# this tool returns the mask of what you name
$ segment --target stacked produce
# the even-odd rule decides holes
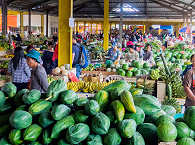
[[[79,91],[87,93],[92,93],[100,91],[100,90],[114,82],[115,81],[105,82],[100,82],[102,83],[98,82],[90,82],[81,81],[77,82],[68,82],[67,84],[67,88],[70,90],[72,90],[76,92],[80,92]]]
[[[0,64],[0,68],[3,69],[8,69],[8,65],[9,61],[1,61]]]
[[[149,75],[151,68],[147,62],[143,63],[139,61],[134,60],[130,63],[124,62],[126,61],[122,59],[121,61],[120,59],[120,63],[116,64],[113,64],[112,61],[106,61],[106,65],[108,73],[109,72],[117,72],[119,75],[128,77],[139,76],[144,76]]]
[[[37,90],[32,90],[30,91],[25,89],[20,91],[16,94],[16,87],[11,83],[7,83],[0,91],[0,144],[3,145],[43,145],[63,145],[67,144],[86,145],[117,145],[122,144],[127,145],[157,145],[159,141],[169,142],[177,140],[179,145],[194,145],[194,132],[195,128],[194,124],[195,112],[195,107],[189,107],[186,111],[182,120],[182,118],[177,121],[175,121],[173,117],[176,111],[172,106],[162,106],[156,98],[152,96],[139,93],[133,96],[130,91],[132,91],[131,85],[124,81],[118,81],[111,84],[97,93],[94,98],[90,100],[86,98],[79,98],[75,92],[71,90],[67,90],[66,85],[63,81],[58,80],[51,83],[46,94],[42,94]]]

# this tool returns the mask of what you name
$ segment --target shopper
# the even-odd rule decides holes
[[[82,44],[78,44],[76,38],[77,37],[73,37],[73,41],[72,52],[72,57],[73,61],[72,66],[75,67],[76,67],[76,75],[78,79],[80,76],[80,74],[82,70],[82,68],[86,68],[88,65],[87,53],[84,46]]]
[[[149,63],[151,67],[152,66],[156,64],[155,63],[154,61],[152,49],[150,44],[146,44],[145,49],[145,51],[143,55],[143,60]]]
[[[129,51],[130,52],[126,53],[125,58],[127,62],[132,62],[134,60],[139,60],[139,56],[138,52],[134,49],[134,45],[129,45],[128,48],[129,46]]]
[[[33,49],[32,50],[31,49],[27,55],[27,62],[30,68],[32,68],[31,85],[31,89],[35,89],[40,90],[41,93],[45,93],[47,91],[48,85],[48,81],[46,72],[43,66],[41,65],[40,64],[40,53],[37,51]]]
[[[108,52],[109,60],[113,61],[114,62],[119,62],[121,55],[121,54],[116,43],[113,43],[112,48],[110,48]]]
[[[54,69],[55,68],[53,60],[52,60],[54,52],[53,50],[54,48],[52,47],[54,47],[52,42],[50,42],[52,41],[48,42],[48,49],[43,52],[42,61],[43,59],[43,66],[45,69],[47,74],[51,74],[53,68]]]
[[[186,93],[187,96],[185,104],[186,107],[193,106],[195,106],[195,55],[194,53],[191,57],[192,67],[190,70],[188,70],[184,76],[183,83],[184,89]]]
[[[31,74],[29,66],[28,66],[25,58],[23,49],[20,47],[16,47],[14,51],[14,56],[9,63],[8,67],[8,71],[11,75],[12,77],[12,81],[15,85],[17,87],[17,91],[19,91],[23,89],[26,89],[29,81],[30,79]]]

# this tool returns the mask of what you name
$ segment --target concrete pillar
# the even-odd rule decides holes
[[[59,0],[59,27],[58,32],[59,36],[58,55],[58,65],[60,66],[66,64],[70,64],[70,68],[72,68],[72,29],[73,28],[69,27],[69,18],[73,17],[73,0]]]
[[[24,37],[24,25],[23,22],[24,24],[23,15],[24,15],[23,12],[20,12],[20,34],[23,39]]]
[[[46,37],[48,37],[48,32],[49,26],[48,28],[49,19],[48,21],[49,17],[48,10],[46,13]]]
[[[119,37],[120,35],[119,40],[119,42],[122,46],[122,42],[123,28],[123,0],[121,0],[120,3],[120,19],[119,32]]]
[[[6,0],[2,0],[2,8],[1,6],[2,10],[2,34],[5,36],[7,33],[7,1]]]
[[[28,31],[31,32],[31,9],[28,9],[28,22],[29,26]]]
[[[44,36],[44,15],[41,15],[41,35]]]
[[[108,50],[109,42],[109,0],[104,0],[104,31],[103,29],[104,33],[104,42],[103,47],[104,45],[104,50]]]

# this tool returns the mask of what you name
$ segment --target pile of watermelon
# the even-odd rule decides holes
[[[177,113],[174,107],[165,105],[161,105],[157,98],[153,96],[144,94],[140,90],[136,90],[133,86],[125,81],[116,81],[97,93],[94,98],[79,98],[75,92],[66,89],[66,84],[61,80],[56,80],[51,83],[46,94],[42,94],[37,90],[22,90],[16,93],[16,88],[12,83],[8,83],[1,88],[0,95],[0,145],[73,145],[128,145],[158,145],[159,142],[166,142],[177,141],[179,145],[195,145],[194,139],[195,137],[195,107],[190,107],[185,111],[184,118],[180,118],[176,120],[172,117]]]
[[[145,62],[143,65],[141,62],[134,60],[130,63],[124,63],[120,65],[119,66],[117,69],[117,73],[122,76],[130,77],[137,76],[145,76],[150,74],[151,68],[148,63]]]

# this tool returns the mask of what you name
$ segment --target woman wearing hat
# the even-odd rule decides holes
[[[40,90],[41,93],[45,93],[47,91],[48,85],[48,81],[46,72],[43,66],[41,65],[40,64],[40,53],[37,51],[33,49],[29,51],[27,55],[27,62],[30,68],[32,68],[31,79],[31,89],[35,89]]]
[[[139,56],[138,52],[134,49],[134,45],[130,45],[128,46],[129,48],[129,52],[125,55],[125,59],[129,62],[131,62],[133,60],[139,60]]]

